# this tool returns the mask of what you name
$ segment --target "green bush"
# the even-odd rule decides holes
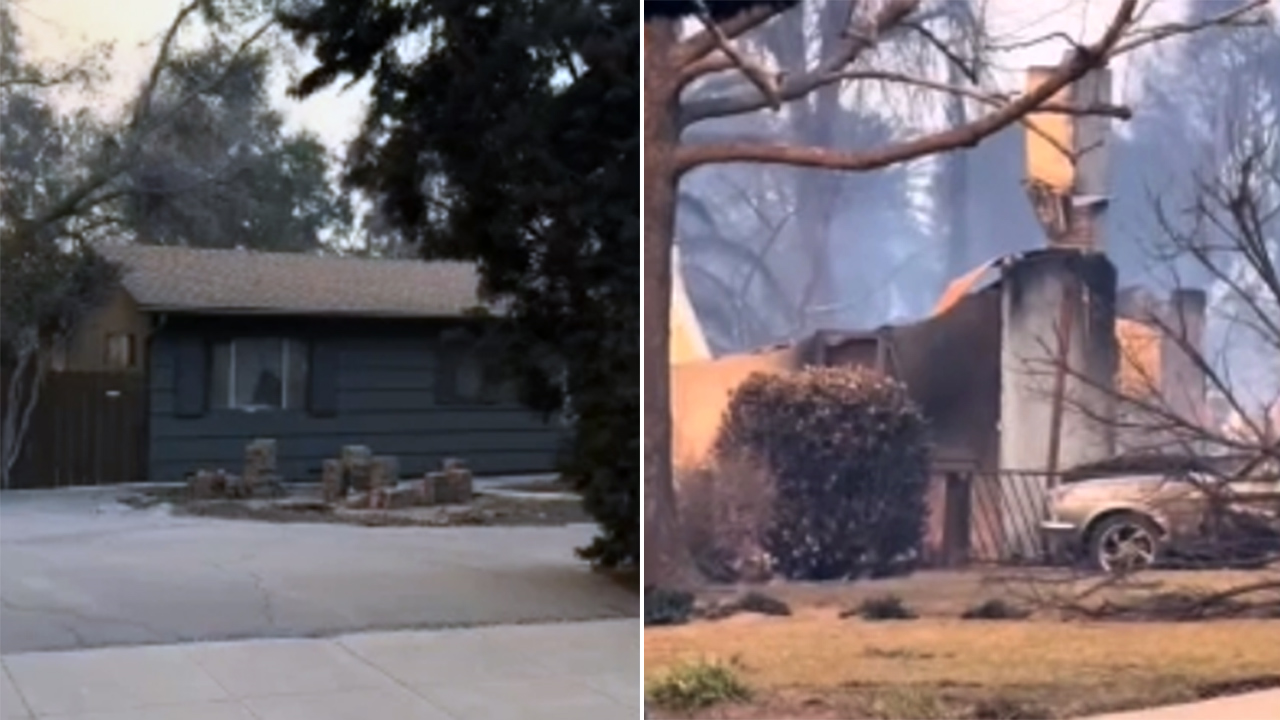
[[[673,667],[648,686],[645,693],[650,701],[662,708],[685,712],[697,710],[728,702],[744,702],[751,699],[752,693],[749,687],[741,678],[735,663],[726,663],[714,660],[683,664]]]
[[[805,580],[847,579],[890,574],[920,553],[927,512],[925,497],[928,480],[927,424],[901,384],[868,369],[843,367],[809,369],[785,375],[755,374],[738,387],[725,413],[715,452],[720,457],[750,457],[767,469],[773,480],[774,508],[764,538],[773,569],[785,578]]]

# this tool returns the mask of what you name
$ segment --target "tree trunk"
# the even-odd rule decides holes
[[[38,401],[48,362],[38,349],[19,353],[19,358],[9,379],[0,435],[0,488],[9,489],[12,481],[12,472],[22,452],[26,434],[35,406]],[[28,383],[23,382],[29,368],[31,377]]]
[[[678,98],[675,80],[677,69],[670,66],[672,47],[676,40],[675,25],[670,21],[652,20],[645,23],[644,168],[644,251],[643,255],[644,319],[644,430],[645,538],[643,554],[646,585],[669,587],[688,584],[692,567],[678,522],[672,463],[672,421],[670,403],[669,335],[672,285],[672,251],[674,239],[678,174],[673,157],[680,137],[677,125]]]

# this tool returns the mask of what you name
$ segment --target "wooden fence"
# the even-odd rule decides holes
[[[65,372],[49,374],[32,415],[23,448],[11,480],[11,488],[48,488],[81,485],[93,485],[143,481],[147,479],[147,387],[145,375],[138,373],[108,373]],[[7,372],[1,386],[7,391]]]

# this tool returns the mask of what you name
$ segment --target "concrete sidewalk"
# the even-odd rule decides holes
[[[505,626],[454,630],[356,634],[327,639],[262,640],[18,654],[0,657],[0,720],[60,718],[79,720],[605,720],[641,717],[640,621],[631,619],[566,624]]]
[[[1275,720],[1280,718],[1280,690],[1270,690],[1188,704],[1091,717],[1085,720]]]

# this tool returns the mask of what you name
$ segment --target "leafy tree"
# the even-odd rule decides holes
[[[282,251],[312,251],[320,245],[322,232],[344,233],[352,223],[349,203],[326,178],[329,167],[326,148],[314,135],[304,132],[285,134],[281,114],[270,106],[268,81],[272,55],[265,47],[232,58],[228,49],[217,44],[175,57],[153,93],[152,106],[160,112],[177,110],[172,121],[154,133],[126,175],[126,220],[144,243],[215,248],[238,247]]]
[[[75,240],[83,226],[64,236],[52,228],[28,225],[24,220],[84,180],[84,164],[93,157],[100,125],[87,113],[59,115],[42,97],[46,87],[85,80],[89,71],[82,66],[69,66],[51,74],[22,60],[19,33],[7,6],[0,6],[0,81],[5,93],[0,122],[0,249],[0,366],[4,372],[3,417],[0,423],[0,484],[8,488],[50,358],[47,349],[69,332],[76,320],[110,288],[115,279],[115,270]]]
[[[165,187],[146,184],[156,167],[180,166],[205,189],[252,176],[255,183],[247,193],[266,201],[295,203],[287,208],[239,205],[205,208],[209,214],[259,212],[259,238],[277,233],[294,241],[312,236],[314,224],[334,218],[317,144],[304,137],[287,140],[249,131],[256,143],[226,146],[264,154],[256,166],[267,171],[229,179],[221,164],[190,171],[186,165],[201,127],[186,127],[194,119],[217,117],[228,138],[242,117],[219,117],[228,99],[259,97],[262,78],[250,71],[264,62],[254,52],[275,26],[274,18],[262,17],[271,0],[192,0],[181,7],[162,36],[151,70],[122,118],[102,118],[88,111],[61,113],[46,97],[52,89],[91,82],[101,75],[103,55],[99,53],[50,69],[23,60],[19,33],[8,4],[0,5],[0,86],[6,94],[0,108],[0,130],[3,134],[0,162],[0,293],[3,297],[0,356],[5,372],[3,436],[0,451],[5,484],[22,450],[27,425],[50,363],[50,351],[111,286],[116,271],[92,252],[93,243],[159,225],[153,200],[162,196],[167,207],[197,206],[185,193],[197,189],[162,177]],[[210,34],[209,47],[203,54],[184,51],[178,41],[182,31],[200,21]],[[278,118],[264,124],[278,132]],[[147,203],[138,202],[141,188],[146,190]]]
[[[639,16],[634,1],[498,0],[482,3],[436,0],[396,3],[325,0],[283,18],[300,42],[311,42],[319,65],[296,88],[304,96],[340,78],[373,77],[372,105],[349,161],[347,183],[372,198],[380,215],[428,258],[472,259],[479,263],[486,292],[509,303],[505,323],[531,405],[570,417],[573,429],[563,468],[584,489],[587,509],[600,521],[601,535],[583,555],[605,565],[635,563],[639,557],[639,136],[635,112],[639,104]]]
[[[940,66],[958,62],[965,56],[927,28],[939,14],[921,0],[843,3],[839,14],[821,21],[838,24],[837,40],[812,62],[806,53],[795,66],[785,67],[755,57],[743,39],[789,13],[804,12],[775,2],[740,3],[734,16],[710,15],[704,2],[683,4],[684,17],[647,12],[645,28],[645,127],[644,382],[646,519],[646,581],[677,584],[687,579],[690,563],[680,537],[673,484],[668,338],[672,251],[680,182],[693,170],[720,163],[776,165],[847,172],[870,172],[979,143],[1034,111],[1087,112],[1126,117],[1128,111],[1114,107],[1065,108],[1053,103],[1055,94],[1122,53],[1168,37],[1188,33],[1208,25],[1230,25],[1266,3],[1247,2],[1226,9],[1201,22],[1141,27],[1140,0],[1122,0],[1101,36],[1087,43],[1071,40],[1065,57],[1036,90],[1014,97],[964,77],[952,84],[877,64],[879,48],[922,34]],[[831,86],[847,90],[874,82],[892,83],[947,96],[958,94],[974,102],[984,111],[954,126],[909,137],[878,140],[859,148],[778,136],[696,139],[695,127],[713,119],[783,111],[813,101]],[[696,95],[685,92],[699,83],[717,83],[715,93]],[[664,3],[645,3],[659,9]]]

